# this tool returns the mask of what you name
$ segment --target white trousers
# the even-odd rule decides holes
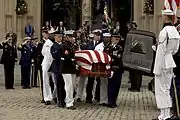
[[[85,93],[85,85],[87,77],[81,76],[79,78],[79,82],[77,90],[76,98],[84,99],[82,98],[86,96]]]
[[[72,76],[73,78],[72,74],[62,74],[65,84],[66,98],[65,97],[66,107],[70,107],[73,106],[74,101],[73,96],[74,88],[73,84],[73,81]]]
[[[155,94],[157,106],[160,109],[171,108],[172,106],[172,100],[170,94],[170,89],[173,76],[173,69],[162,69],[161,71],[161,75],[156,76],[155,74]]]
[[[74,91],[77,92],[78,85],[77,80],[76,74],[71,74],[72,76],[73,88]]]
[[[108,89],[108,78],[105,78],[101,77],[100,80],[101,80],[100,85],[100,104],[104,103],[108,103],[108,91],[107,93]]]
[[[48,72],[48,70],[44,69],[42,69],[43,73],[43,93],[44,101],[52,101],[54,97],[55,99],[57,96],[57,91],[56,82],[54,74]],[[54,84],[54,86],[53,95],[52,93],[50,85],[50,79],[49,81],[50,74],[52,76],[52,80]]]

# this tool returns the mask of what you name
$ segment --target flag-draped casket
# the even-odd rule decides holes
[[[100,77],[106,77],[110,75],[110,71],[111,57],[107,54],[103,52],[99,51],[87,50],[84,50],[80,51],[76,51],[75,54],[75,60],[77,64],[78,66],[79,64],[80,75],[83,76]]]

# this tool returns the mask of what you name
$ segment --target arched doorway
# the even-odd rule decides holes
[[[79,0],[42,0],[42,6],[41,4],[42,10],[42,14],[41,19],[42,17],[41,23],[42,21],[42,25],[47,21],[51,21],[51,25],[58,25],[59,21],[63,21],[68,28],[71,29],[75,29],[79,27],[81,23],[81,14],[80,9],[79,9],[81,4],[80,4]]]

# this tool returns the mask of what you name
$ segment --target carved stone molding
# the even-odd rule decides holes
[[[83,25],[85,21],[90,21],[91,19],[91,0],[82,0],[82,23]]]

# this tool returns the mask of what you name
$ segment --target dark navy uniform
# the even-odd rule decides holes
[[[9,45],[13,43],[8,44],[10,43],[6,42],[4,43],[2,43],[1,48],[3,49],[3,53],[1,59],[1,64],[5,65],[4,66],[5,78],[5,88],[8,89],[15,89],[13,88],[14,82],[14,71],[15,63],[17,60],[17,53],[16,46]]]
[[[52,71],[55,75],[57,90],[57,102],[59,107],[64,107],[65,105],[65,95],[64,82],[61,72],[61,59],[64,53],[63,54],[64,50],[63,52],[63,46],[60,44],[56,42],[55,42],[51,48],[51,52],[53,59],[54,59],[52,64],[51,67],[51,73]]]
[[[88,80],[86,88],[86,94],[87,94],[86,98],[86,102],[88,103],[92,103],[93,96],[92,92],[94,84],[95,78],[93,77],[88,77]],[[99,103],[100,99],[100,78],[96,78],[97,83],[96,87],[95,96],[95,101],[96,99]],[[86,50],[94,50],[95,48],[98,43],[95,43],[95,41],[92,41],[88,43],[86,48],[88,49]]]
[[[121,83],[122,75],[124,71],[123,67],[122,58],[123,49],[121,45],[119,43],[115,45],[112,45],[111,43],[109,44],[105,47],[105,52],[106,52],[111,56],[112,60],[111,68],[114,73],[112,77],[113,78],[109,78],[108,83],[108,103],[109,107],[117,107],[116,102],[118,95]]]
[[[66,56],[65,53],[63,57],[64,59],[62,65],[62,71],[60,72],[67,74],[65,73],[71,74],[75,74],[76,72],[76,66],[75,62],[72,61],[73,58],[74,60],[74,55],[73,44],[71,42],[67,41],[66,41],[62,43],[64,44],[63,45],[64,51],[68,51],[68,53]]]
[[[43,56],[41,52],[43,47],[44,41],[45,40],[41,40],[37,45],[36,49],[34,51],[34,58],[35,72],[34,76],[35,78],[33,79],[38,79],[39,81],[40,91],[41,89],[42,101],[41,100],[42,104],[44,102],[43,91],[43,83],[42,70],[42,66],[41,65],[44,57]]]
[[[27,44],[21,45],[22,46],[18,47],[18,50],[22,51],[21,52],[21,56],[19,64],[21,65],[21,85],[22,85],[24,89],[29,88],[30,88],[30,78],[31,66],[31,62],[33,50],[32,45],[31,47],[30,43],[25,43]]]

